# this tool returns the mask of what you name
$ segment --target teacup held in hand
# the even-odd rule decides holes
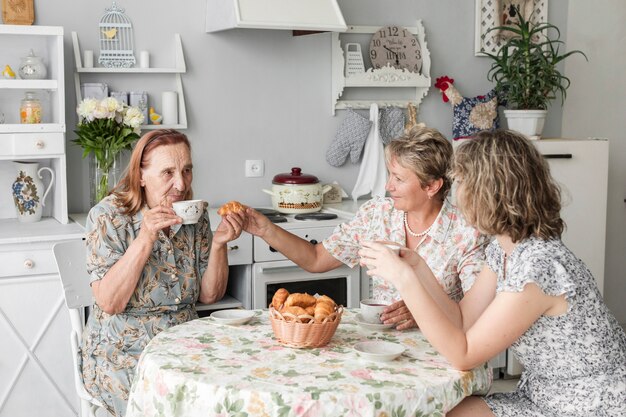
[[[373,324],[382,324],[380,317],[384,310],[388,305],[381,301],[373,299],[364,299],[366,300],[361,300],[360,304],[361,316],[365,322]]]
[[[204,204],[203,200],[185,200],[172,203],[172,207],[176,214],[183,219],[183,224],[193,224],[197,223],[202,214],[204,210]]]

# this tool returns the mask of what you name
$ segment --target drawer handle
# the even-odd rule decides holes
[[[232,246],[228,246],[228,251],[234,251],[239,249],[239,246],[238,245],[234,245]]]
[[[34,262],[30,259],[26,259],[24,262],[24,268],[27,269],[32,269],[34,266]]]
[[[43,149],[45,146],[45,142],[42,140],[37,140],[35,143],[36,148],[39,149]]]
[[[545,154],[542,156],[546,159],[572,159],[574,155],[570,154]]]

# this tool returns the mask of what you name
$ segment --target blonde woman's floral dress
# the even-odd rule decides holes
[[[495,394],[486,398],[486,402],[496,416],[535,417],[626,417],[626,334],[604,303],[591,273],[582,261],[578,258],[559,240],[546,240],[531,238],[519,243],[508,257],[504,271],[504,252],[496,240],[486,250],[488,266],[498,275],[497,292],[521,292],[527,283],[534,283],[546,294],[553,296],[565,295],[568,305],[567,313],[557,316],[542,316],[511,346],[512,351],[525,368],[515,392]]]
[[[436,278],[450,297],[456,301],[460,301],[464,293],[470,289],[484,264],[484,250],[490,239],[466,223],[455,206],[445,199],[441,210],[432,227],[428,232],[424,240],[416,250],[425,260]],[[380,240],[396,242],[406,246],[406,235],[404,225],[404,211],[395,209],[392,198],[376,197],[363,204],[352,220],[337,226],[332,235],[323,241],[324,248],[334,257],[350,267],[357,265],[359,261],[358,250],[361,241]],[[388,303],[399,300],[401,297],[393,285],[376,276],[372,278],[372,298]]]
[[[117,416],[124,415],[137,361],[147,343],[157,334],[163,330],[198,317],[194,306],[198,298],[201,278],[207,267],[212,236],[207,211],[197,224],[172,226],[169,236],[161,231],[125,311],[119,314],[109,315],[94,304],[84,331],[81,351],[83,378],[87,391],[102,402],[111,413]],[[109,269],[120,259],[134,239],[138,236],[143,216],[141,211],[133,216],[123,215],[115,204],[114,197],[110,195],[90,210],[87,222],[87,267],[91,282],[102,279]]]

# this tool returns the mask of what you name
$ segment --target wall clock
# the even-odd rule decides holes
[[[372,67],[376,69],[384,67],[388,64],[399,69],[405,69],[411,72],[420,73],[422,65],[422,59],[421,46],[416,37],[406,28],[399,26],[386,26],[377,30],[373,35],[370,42],[369,55],[372,63]]]

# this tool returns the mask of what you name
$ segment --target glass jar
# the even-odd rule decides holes
[[[19,74],[22,79],[45,79],[47,74],[47,70],[41,58],[42,57],[35,56],[32,48],[29,55],[21,58],[21,62],[18,71]]]
[[[36,124],[41,123],[41,119],[42,111],[41,104],[39,100],[36,96],[34,92],[26,92],[24,97],[21,102],[20,111],[20,120],[22,124]]]

